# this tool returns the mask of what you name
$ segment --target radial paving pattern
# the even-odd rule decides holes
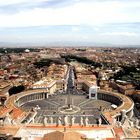
[[[25,103],[22,107],[25,109],[30,110],[36,106],[41,109],[39,109],[36,116],[35,117],[34,122],[37,123],[49,123],[50,125],[54,123],[59,124],[59,123],[63,124],[67,123],[68,124],[88,124],[96,124],[100,122],[98,121],[102,119],[103,124],[104,123],[107,123],[106,122],[103,118],[101,111],[101,109],[107,108],[105,109],[111,109],[111,103],[101,100],[95,100],[86,98],[86,95],[80,94],[78,94],[74,91],[78,91],[74,88],[73,82],[74,84],[74,75],[72,67],[70,67],[69,71],[69,75],[68,79],[67,88],[66,94],[56,94],[49,96],[50,97],[44,100],[33,101]]]
[[[71,105],[72,106],[78,108],[77,110],[71,113],[67,112],[60,111],[60,108],[64,107],[62,106],[66,107],[67,105],[68,94],[60,94],[58,95],[52,96],[45,100],[41,100],[29,102],[23,105],[22,108],[29,110],[30,110],[37,105],[40,107],[37,114],[35,118],[35,123],[43,123],[43,120],[45,116],[49,116],[49,115],[54,117],[55,116],[73,116],[81,116],[85,115],[88,116],[90,123],[95,124],[97,119],[101,116],[101,112],[99,110],[102,106],[102,109],[106,108],[107,109],[111,109],[111,103],[101,100],[97,100],[87,99],[86,96],[82,95],[74,95],[72,94],[70,99],[69,102]],[[75,123],[76,121],[78,124],[78,117],[76,117]]]

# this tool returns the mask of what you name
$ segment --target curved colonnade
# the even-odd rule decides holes
[[[34,90],[29,93],[22,93],[20,97],[19,94],[17,99],[16,97],[16,101],[15,99],[14,104],[18,107],[20,107],[26,103],[32,101],[38,100],[42,100],[48,98],[48,93],[44,91],[41,90],[39,91]]]
[[[132,100],[128,97],[124,95],[118,93],[110,92],[99,90],[98,93],[98,99],[107,101],[118,106],[115,110],[109,111],[108,114],[113,118],[115,118],[120,117],[122,109],[123,110],[127,111],[126,112],[126,114],[129,118],[130,117],[133,115],[133,110],[134,104]],[[32,101],[36,100],[40,100],[48,98],[48,94],[45,90],[39,89],[41,90],[31,90],[22,92],[16,95],[12,96],[7,100],[6,105],[7,107],[11,108],[11,107],[15,107],[19,108],[26,103]],[[107,113],[106,111],[105,113]],[[12,106],[11,105],[12,103]]]
[[[115,118],[120,117],[121,113],[123,110],[125,111],[127,116],[130,118],[134,115],[133,114],[134,102],[128,97],[119,93],[111,92],[100,90],[98,93],[98,99],[104,100],[112,103],[113,104],[117,105],[118,107],[114,110],[107,112],[105,113],[107,113],[113,118]]]
[[[4,111],[6,112],[2,114],[3,117],[6,116],[7,112],[8,114],[8,109],[10,111],[15,108],[19,108],[24,104],[28,102],[36,100],[40,100],[44,99],[48,97],[48,92],[47,94],[46,90],[38,89],[36,90],[30,90],[19,93],[15,95],[10,96],[6,102],[5,101],[5,106],[7,110],[7,111]]]

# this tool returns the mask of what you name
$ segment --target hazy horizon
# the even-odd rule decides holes
[[[0,0],[0,20],[1,18],[0,27],[0,46],[4,44],[11,45],[15,44],[22,45],[26,44],[33,45],[77,45],[75,46],[84,45],[90,45],[88,46],[97,45],[103,45],[107,46],[108,45],[115,46],[119,45],[126,46],[140,45],[140,0],[77,0],[60,0],[29,0]]]

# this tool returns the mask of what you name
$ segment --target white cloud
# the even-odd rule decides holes
[[[72,27],[72,31],[78,31],[81,30],[77,27]]]
[[[82,39],[87,40],[89,39],[89,37],[85,35],[84,36],[83,34]]]
[[[12,4],[18,4],[23,2],[27,2],[27,0],[1,0],[0,2],[0,6],[2,6]]]
[[[128,37],[137,36],[137,33],[131,32],[105,32],[107,33],[102,33],[99,35],[108,36],[127,36]]]
[[[38,2],[38,0],[0,0],[0,6],[9,5],[17,4],[28,3],[33,3]],[[47,1],[45,0],[39,0],[39,3],[40,2]]]
[[[99,28],[95,27],[94,29],[95,31],[99,31]]]
[[[124,6],[121,2],[113,1],[100,2],[96,1],[87,2],[80,2],[80,1],[75,4],[64,7],[54,8],[37,8],[25,11],[22,11],[13,15],[6,15],[0,14],[0,20],[1,18],[0,27],[20,27],[31,26],[52,25],[96,25],[108,23],[123,22],[135,22],[140,21],[140,17],[139,15],[134,13],[134,16],[129,16],[128,12],[123,12],[121,11]],[[12,3],[18,3],[19,0],[12,0],[11,4]],[[26,2],[29,0],[20,0],[20,2]],[[3,2],[0,2],[0,4],[4,3],[4,0],[3,1]],[[139,5],[136,5],[140,7],[140,2]]]

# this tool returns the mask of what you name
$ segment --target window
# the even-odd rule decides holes
[[[95,97],[95,94],[93,93],[91,93],[91,97]]]

